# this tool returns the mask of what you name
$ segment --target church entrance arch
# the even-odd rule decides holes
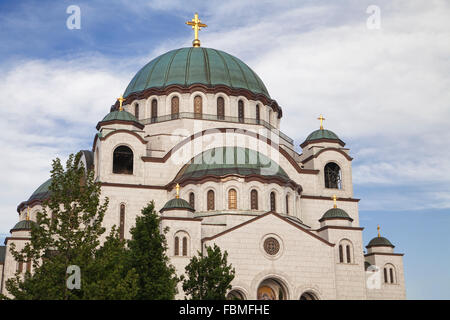
[[[259,286],[257,292],[257,300],[288,300],[288,292],[287,287],[281,280],[273,278],[269,278],[262,281]]]

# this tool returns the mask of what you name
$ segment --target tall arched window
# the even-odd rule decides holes
[[[191,206],[191,207],[195,209],[195,196],[193,192],[192,191],[189,195],[189,203]]]
[[[325,166],[324,170],[325,186],[326,188],[330,188],[341,189],[341,172],[340,168],[336,163],[332,162],[330,162]]]
[[[396,283],[396,278],[395,280],[396,275],[394,267],[392,264],[386,264],[384,268],[384,282],[393,284]]]
[[[342,245],[339,245],[339,262],[342,263],[344,262],[343,252],[343,248]]]
[[[251,189],[251,210],[258,210],[258,194],[257,190],[253,189],[252,191]]]
[[[222,97],[218,97],[217,100],[217,118],[220,120],[224,120],[225,116],[225,105],[224,98]]]
[[[171,118],[174,119],[178,119],[179,117],[179,100],[178,96],[173,96],[171,100]]]
[[[177,235],[174,240],[174,255],[177,256],[179,255],[179,238]]]
[[[230,189],[228,192],[228,209],[237,209],[237,191],[234,189]]]
[[[207,194],[207,210],[215,210],[215,197],[214,192],[213,190],[209,190]]]
[[[202,118],[202,97],[200,96],[195,96],[194,99],[194,118],[198,119],[201,118]]]
[[[24,262],[21,261],[17,262],[16,269],[17,272],[22,273],[23,271],[23,263]]]
[[[137,102],[135,105],[135,115],[136,119],[139,119],[139,105]]]
[[[151,103],[151,122],[153,123],[157,121],[158,114],[157,105],[157,100],[155,99],[153,99]]]
[[[26,272],[31,272],[31,260],[28,260],[26,263]]]
[[[346,253],[347,263],[351,263],[351,254],[350,245],[346,245]]]
[[[289,195],[286,195],[286,200],[285,198],[286,204],[286,214],[289,214]]]
[[[118,174],[133,174],[133,153],[131,149],[129,147],[125,146],[119,146],[114,150],[113,157],[113,173]]]
[[[385,266],[384,271],[384,282],[387,283],[388,283],[388,280],[387,269]]]
[[[244,123],[244,102],[241,100],[239,100],[238,103],[238,120],[240,123]]]
[[[276,199],[275,192],[271,192],[270,195],[270,211],[275,212],[276,210]]]
[[[125,206],[126,205],[122,204],[120,206],[120,218],[119,229],[119,233],[120,239],[124,239],[125,223]]]
[[[394,283],[394,279],[393,270],[392,268],[389,269],[390,273],[390,283]]]
[[[189,255],[187,254],[188,248],[188,241],[187,237],[183,237],[182,251],[182,255],[185,256]]]
[[[258,103],[256,106],[256,123],[259,124],[260,124],[260,107]]]

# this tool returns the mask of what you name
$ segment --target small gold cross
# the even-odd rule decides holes
[[[378,236],[379,238],[380,236],[380,229],[381,229],[379,225],[377,226]]]
[[[334,194],[332,198],[334,203],[333,207],[336,208],[337,208],[337,199],[336,194],[335,196]]]
[[[320,120],[320,129],[323,130],[324,129],[323,126],[323,120],[325,120],[325,119],[321,114],[319,118],[316,119]]]
[[[177,182],[176,189],[176,197],[178,200],[179,196],[180,186]]]
[[[123,106],[122,108],[123,102],[124,100],[125,102],[125,97],[124,99],[122,95],[118,98],[116,99],[118,100],[120,105],[119,110],[119,111],[123,111]]]

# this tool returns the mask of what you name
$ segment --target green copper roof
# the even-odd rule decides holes
[[[202,84],[211,87],[218,85],[224,85],[233,88],[239,88],[246,89],[257,94],[262,94],[269,98],[269,94],[264,84],[255,72],[243,62],[237,58],[229,54],[222,51],[209,48],[199,47],[188,47],[170,51],[152,60],[139,71],[130,82],[123,96],[126,97],[132,93],[139,92],[149,88],[164,88],[170,85],[179,85],[187,87],[193,84]]]
[[[325,213],[319,221],[327,219],[339,218],[343,218],[351,220],[353,220],[343,209],[337,208],[332,208],[325,212]]]
[[[181,169],[175,180],[177,181],[188,178],[199,178],[207,175],[222,176],[233,174],[244,176],[253,174],[267,176],[275,176],[284,180],[289,181],[290,179],[286,173],[275,161],[256,151],[251,149],[239,147],[217,147],[203,152],[192,159],[191,162]]]
[[[367,248],[374,246],[385,246],[394,247],[394,245],[387,239],[383,237],[375,237],[370,241],[366,247]]]
[[[35,200],[43,200],[49,197],[50,194],[49,189],[52,179],[50,178],[40,186],[36,190],[30,197],[28,200],[28,202]]]
[[[185,200],[180,198],[174,198],[170,200],[169,200],[160,211],[161,212],[163,212],[167,210],[174,209],[188,210],[192,212],[196,210]]]
[[[37,224],[33,221],[29,220],[21,220],[23,221],[19,221],[10,231],[20,230],[22,229],[31,230],[31,227],[33,224]]]
[[[311,133],[306,139],[306,141],[309,141],[323,139],[340,140],[338,136],[336,134],[329,130],[324,129],[320,129]]]
[[[138,122],[138,121],[134,115],[124,110],[122,111],[113,111],[108,114],[103,118],[102,122],[107,121],[119,120],[126,121]]]

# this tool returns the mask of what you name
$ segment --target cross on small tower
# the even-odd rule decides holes
[[[325,120],[325,119],[321,114],[319,118],[316,119],[320,120],[320,129],[323,130],[324,129],[323,126],[323,120]]]
[[[337,199],[336,195],[332,195],[334,196],[332,198],[334,203],[333,206],[335,208],[337,208]]]
[[[196,47],[200,47],[200,41],[198,38],[198,31],[202,28],[208,26],[205,24],[201,23],[201,21],[198,17],[198,13],[195,13],[194,17],[195,18],[190,21],[186,22],[186,24],[192,26],[192,29],[194,29],[194,33],[195,37],[193,41],[193,46]]]
[[[377,226],[378,236],[379,238],[380,236],[380,229],[381,229],[379,225]]]
[[[176,188],[175,186],[176,190],[176,197],[178,200],[179,196],[180,186],[177,182]]]
[[[118,98],[117,99],[119,102],[119,111],[123,111],[123,106],[122,108],[123,102],[124,100],[125,102],[125,97],[124,99],[122,95]]]

